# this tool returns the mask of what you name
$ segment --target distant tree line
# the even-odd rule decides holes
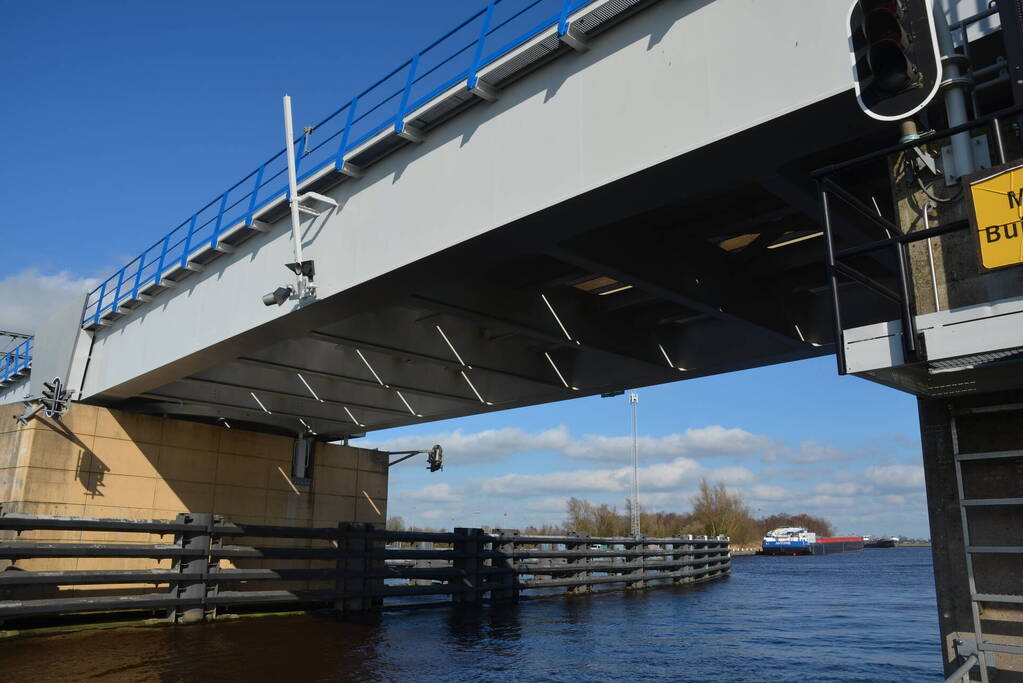
[[[806,514],[778,514],[756,518],[739,493],[727,491],[723,483],[711,484],[705,480],[700,483],[698,492],[692,498],[692,512],[683,513],[641,510],[640,523],[642,534],[651,537],[668,537],[684,534],[716,536],[727,535],[736,547],[756,545],[766,532],[779,527],[790,526],[804,527],[821,536],[832,536],[835,529],[829,520]],[[598,536],[627,536],[630,532],[630,501],[626,501],[624,512],[620,512],[616,506],[604,504],[597,505],[577,498],[570,498],[567,504],[566,519],[561,527],[546,526],[540,529],[531,528],[524,531],[531,533],[560,533],[575,532]]]
[[[640,523],[642,533],[649,537],[669,537],[685,534],[714,536],[725,535],[731,539],[734,547],[754,546],[770,530],[786,526],[803,527],[821,536],[832,536],[835,532],[830,520],[806,514],[776,514],[764,517],[754,517],[740,493],[727,491],[723,483],[712,484],[704,479],[691,500],[692,512],[681,513],[641,510]],[[596,536],[629,536],[631,526],[630,501],[626,501],[624,511],[620,512],[616,505],[596,504],[573,497],[568,500],[565,521],[560,525],[549,524],[521,529],[525,535],[561,535],[574,532]],[[402,517],[390,517],[387,521],[387,529],[397,531],[445,531],[441,529],[417,526],[407,527]],[[484,526],[485,531],[491,531],[493,527]]]

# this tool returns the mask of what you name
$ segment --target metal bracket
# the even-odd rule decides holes
[[[978,653],[977,644],[975,638],[956,638],[953,642],[956,652],[960,656],[965,658]]]
[[[584,36],[573,30],[573,28],[570,24],[567,31],[559,36],[559,40],[570,47],[577,52],[581,53],[586,52],[590,49],[588,39]]]
[[[398,132],[398,136],[409,141],[417,144],[423,142],[424,138],[423,131],[416,127],[405,124],[400,132]]]
[[[498,100],[498,92],[494,87],[486,83],[481,80],[477,80],[475,86],[470,88],[470,92],[480,98],[488,102],[493,102]]]
[[[315,192],[306,192],[298,197],[298,210],[303,213],[315,216],[321,215],[324,211],[319,211],[307,205],[308,202],[317,202],[331,206],[335,208],[339,206],[338,202],[331,198]]]
[[[343,161],[340,170],[341,173],[352,178],[361,178],[364,174],[364,169],[347,161]]]
[[[919,147],[915,147],[913,150],[918,158],[918,161],[934,175],[940,175],[941,172],[938,170],[936,162],[933,156],[928,152]]]

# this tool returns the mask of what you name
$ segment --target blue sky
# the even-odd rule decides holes
[[[0,85],[7,105],[0,109],[5,151],[0,157],[0,197],[5,208],[2,232],[5,258],[0,263],[0,329],[32,330],[60,298],[108,275],[278,149],[282,143],[280,97],[286,91],[294,98],[296,126],[314,123],[478,8],[482,1],[358,3],[354,2],[59,2],[46,5],[0,0]],[[915,406],[912,397],[852,377],[838,378],[831,357],[642,390],[639,396],[643,501],[650,508],[684,510],[700,477],[726,482],[761,512],[811,512],[832,518],[841,531],[928,536]],[[512,526],[561,520],[568,495],[623,505],[627,487],[629,414],[625,397],[585,399],[372,434],[368,441],[388,447],[445,444],[448,464],[442,473],[430,474],[415,460],[392,470],[391,513],[434,526],[489,524]]]

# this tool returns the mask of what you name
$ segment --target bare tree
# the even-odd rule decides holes
[[[700,533],[711,536],[725,535],[738,545],[749,543],[756,537],[756,530],[748,506],[744,503],[740,494],[728,492],[722,482],[712,485],[704,479],[700,484],[698,493],[693,497],[693,520]]]

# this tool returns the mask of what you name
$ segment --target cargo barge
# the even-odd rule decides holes
[[[786,555],[790,556],[805,555],[823,555],[839,553],[861,551],[864,547],[863,537],[848,537],[818,538],[816,534],[799,527],[785,527],[768,532],[763,539],[760,555]]]
[[[899,539],[896,537],[875,539],[869,536],[864,536],[863,538],[864,548],[893,548],[897,547]]]

